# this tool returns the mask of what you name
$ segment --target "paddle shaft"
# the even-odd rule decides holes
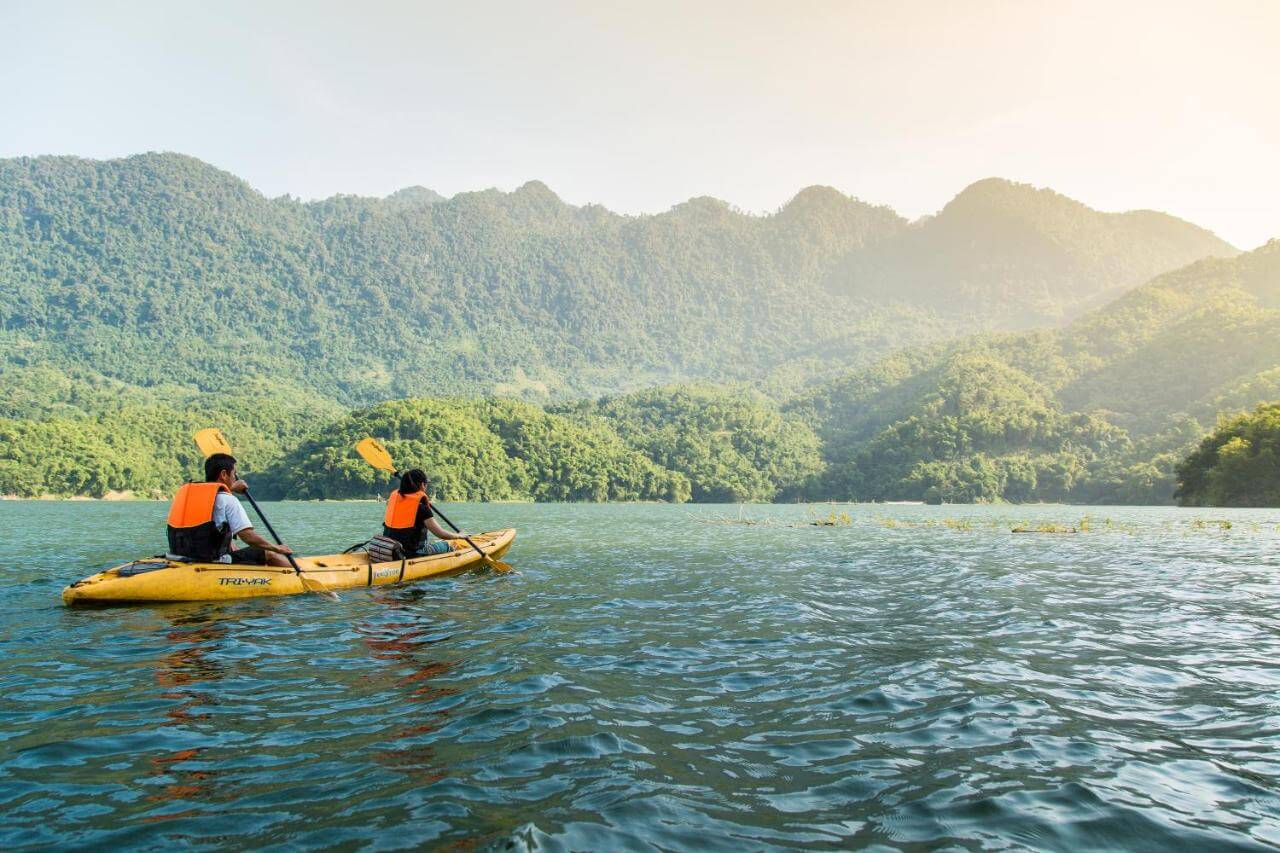
[[[247,486],[246,486],[244,494],[271,535],[277,544],[283,544],[281,539],[252,496]],[[297,574],[301,575],[301,571],[292,554],[285,554],[286,558]]]
[[[452,529],[457,533],[460,533],[459,528],[452,522],[433,504],[429,504],[432,511]],[[461,537],[469,544],[485,559],[489,559],[488,555],[468,537],[464,535]]]

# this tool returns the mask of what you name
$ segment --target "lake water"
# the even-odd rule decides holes
[[[45,846],[370,848],[725,849],[959,846],[1057,849],[1260,849],[1280,842],[1280,511],[1151,508],[846,506],[850,527],[791,527],[812,515],[804,506],[448,505],[449,516],[472,531],[514,525],[521,532],[508,557],[520,575],[475,574],[409,586],[344,592],[337,604],[318,596],[87,610],[62,608],[60,587],[100,567],[161,550],[163,504],[1,502],[0,515],[0,847]],[[382,511],[374,503],[266,504],[275,526],[301,551],[334,551],[367,537]],[[1077,525],[1087,511],[1090,529],[1075,535],[1009,533],[1018,522]]]

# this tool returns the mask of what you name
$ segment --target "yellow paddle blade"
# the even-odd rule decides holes
[[[378,440],[371,437],[367,437],[356,443],[355,448],[365,461],[375,468],[394,474],[396,470],[390,454]]]
[[[305,577],[305,575],[299,574],[299,578],[305,589],[311,592],[324,595],[336,601],[340,598],[331,590],[321,582],[315,579]]]
[[[505,573],[510,572],[515,572],[514,567],[496,558],[486,555],[482,562],[496,571]]]
[[[206,458],[217,453],[233,455],[231,447],[219,429],[215,427],[200,430],[195,433],[194,439],[197,446]]]

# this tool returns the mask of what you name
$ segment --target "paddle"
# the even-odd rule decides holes
[[[376,469],[385,471],[395,476],[399,476],[389,453],[377,439],[366,437],[355,444],[356,449],[363,459]],[[512,566],[487,554],[466,535],[462,537],[480,555],[484,564],[500,572],[510,572],[515,570]],[[431,510],[456,532],[460,533],[459,528],[450,521],[435,504],[431,504]]]
[[[206,458],[217,453],[234,455],[229,444],[218,428],[208,428],[197,431],[194,436],[195,443]],[[309,591],[328,596],[337,601],[339,597],[321,582],[305,576],[291,553],[285,557],[293,568],[304,588]],[[281,539],[250,493],[246,485],[244,494],[277,544],[283,544]]]

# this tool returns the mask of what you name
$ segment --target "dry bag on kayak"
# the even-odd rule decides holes
[[[368,582],[371,586],[373,581],[373,564],[389,562],[399,560],[401,565],[397,582],[403,580],[407,562],[407,556],[402,545],[395,540],[384,536],[376,536],[365,543],[364,548],[370,559]]]
[[[365,549],[373,563],[390,562],[396,560],[403,560],[406,556],[403,546],[396,540],[383,536],[375,536],[365,544]]]

